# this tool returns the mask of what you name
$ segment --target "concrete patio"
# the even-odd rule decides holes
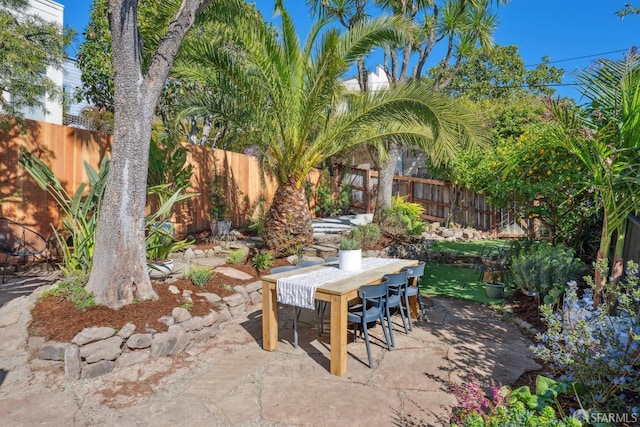
[[[389,352],[373,339],[374,369],[368,367],[364,342],[349,343],[348,373],[341,378],[329,374],[329,349],[328,334],[318,338],[312,311],[305,311],[300,326],[300,348],[292,348],[291,307],[282,307],[280,314],[280,343],[277,351],[267,352],[261,349],[261,306],[250,306],[243,316],[225,324],[217,336],[175,358],[165,357],[118,370],[98,378],[70,382],[65,380],[61,362],[42,361],[31,357],[26,329],[29,319],[29,311],[37,296],[36,291],[3,303],[0,312],[0,416],[3,426],[72,425],[164,426],[168,425],[223,426],[328,426],[447,425],[455,398],[448,390],[448,384],[471,372],[484,379],[492,378],[499,383],[513,383],[524,371],[538,369],[528,349],[529,342],[514,325],[500,320],[497,313],[481,305],[446,299],[429,299],[429,320],[416,325],[409,335],[404,334],[399,317],[395,329],[397,348]],[[379,325],[371,331],[374,337],[382,337]],[[43,273],[42,281],[52,278]]]

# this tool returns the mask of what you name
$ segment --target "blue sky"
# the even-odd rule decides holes
[[[574,80],[572,74],[577,68],[585,68],[594,60],[601,57],[617,60],[623,56],[623,50],[627,50],[632,46],[640,46],[640,16],[627,16],[623,21],[615,15],[615,11],[622,8],[626,0],[512,0],[510,4],[498,8],[499,25],[493,41],[502,45],[517,45],[526,66],[536,66],[544,55],[549,56],[554,65],[566,69],[563,84],[571,84]],[[55,0],[65,5],[65,24],[75,29],[80,37],[89,17],[91,0]],[[299,33],[304,37],[310,24],[309,12],[303,0],[285,0],[285,5],[293,16]],[[266,19],[271,19],[273,7],[273,0],[257,0],[256,2]],[[580,103],[578,92],[571,85],[557,88],[559,95],[573,97]],[[374,70],[376,63],[370,60],[367,64],[369,69]],[[76,56],[73,46],[69,55]]]

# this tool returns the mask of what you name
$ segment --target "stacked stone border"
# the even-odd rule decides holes
[[[111,327],[94,327],[86,328],[76,335],[70,343],[50,341],[44,343],[37,352],[36,357],[44,360],[63,361],[66,378],[72,380],[92,378],[107,374],[115,369],[125,367],[155,358],[178,355],[196,343],[203,342],[219,333],[224,323],[243,315],[248,304],[256,304],[262,301],[261,280],[247,284],[234,287],[235,294],[222,298],[206,316],[192,316],[186,309],[179,307],[174,308],[170,316],[166,316],[160,319],[168,325],[167,332],[156,332],[152,330],[136,331],[136,326],[130,323],[118,330]]]

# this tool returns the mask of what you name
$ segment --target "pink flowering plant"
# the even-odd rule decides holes
[[[452,385],[450,389],[457,398],[458,404],[454,411],[451,421],[451,426],[484,427],[502,427],[506,425],[519,426],[573,427],[579,427],[583,424],[574,417],[564,417],[557,419],[556,414],[551,406],[540,404],[535,405],[535,411],[531,405],[531,396],[526,400],[521,388],[512,392],[508,386],[499,387],[492,382],[490,388],[491,399],[486,397],[481,386],[473,374],[469,374],[466,382],[461,385]],[[536,403],[542,403],[542,399],[537,399]]]
[[[471,372],[466,378],[466,382],[461,385],[452,384],[450,389],[456,397],[458,404],[453,417],[452,421],[464,425],[463,420],[472,414],[478,414],[486,418],[499,406],[504,406],[506,403],[505,389],[502,389],[492,382],[490,389],[492,399],[487,399],[479,382]]]

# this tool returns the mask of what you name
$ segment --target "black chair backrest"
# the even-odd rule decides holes
[[[32,230],[21,224],[6,218],[0,218],[0,252],[10,256],[26,256],[37,255],[43,252],[47,249],[47,239],[39,233]]]

